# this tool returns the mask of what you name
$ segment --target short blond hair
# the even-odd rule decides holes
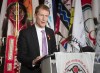
[[[37,14],[39,10],[39,9],[43,9],[49,12],[50,15],[50,12],[49,7],[43,4],[42,4],[38,6],[37,6],[35,10],[35,14]]]

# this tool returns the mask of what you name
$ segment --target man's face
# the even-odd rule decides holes
[[[46,24],[48,20],[49,15],[49,11],[43,9],[39,9],[38,13],[36,15],[35,13],[36,20],[36,24],[40,27],[42,28],[45,27]]]

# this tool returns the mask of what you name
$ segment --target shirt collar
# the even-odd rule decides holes
[[[43,30],[45,30],[45,26],[44,28],[39,27],[36,23],[35,25],[36,29],[40,31]]]

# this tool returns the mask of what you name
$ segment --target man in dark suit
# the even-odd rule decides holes
[[[26,29],[24,29],[21,31],[20,32],[17,45],[18,45],[18,51],[17,58],[18,60],[21,64],[21,68],[20,73],[41,73],[41,69],[40,64],[42,62],[37,62],[42,58],[43,58],[42,47],[43,43],[42,42],[42,34],[41,30],[44,30],[45,31],[46,41],[47,48],[46,50],[47,54],[51,54],[57,51],[56,47],[56,43],[54,34],[53,30],[47,27],[46,26],[50,12],[48,7],[44,5],[39,5],[41,6],[36,7],[35,13],[36,23],[32,26],[31,26]]]

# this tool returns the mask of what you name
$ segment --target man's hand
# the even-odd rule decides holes
[[[35,57],[37,58],[33,60],[32,64],[34,65],[43,57],[39,56],[37,57]]]

